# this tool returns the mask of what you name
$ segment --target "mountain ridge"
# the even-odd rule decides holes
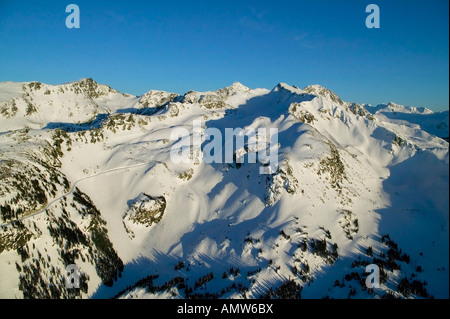
[[[306,298],[428,298],[448,298],[448,261],[448,167],[449,163],[448,144],[434,133],[445,132],[446,113],[426,113],[406,108],[395,108],[406,112],[369,112],[364,105],[343,101],[333,92],[317,85],[302,89],[281,82],[272,89],[250,89],[239,83],[214,91],[201,92],[189,91],[183,95],[153,90],[141,96],[128,96],[88,79],[81,79],[63,90],[40,84],[0,84],[0,110],[12,107],[11,99],[20,107],[15,116],[0,115],[0,171],[2,175],[0,205],[2,224],[0,233],[1,297],[34,298],[44,297],[143,298],[192,298],[201,297],[241,298],[278,297],[289,286],[294,295]],[[207,129],[212,129],[223,138],[227,128],[241,128],[245,131],[276,128],[278,164],[271,174],[260,174],[261,160],[248,161],[252,145],[245,139],[243,148],[234,150],[232,162],[204,162],[202,153],[192,152],[188,163],[175,163],[169,154],[178,141],[170,138],[174,128],[184,128],[193,139],[193,123],[200,120],[203,152],[207,143]],[[70,262],[81,267],[85,287],[74,296],[59,280]],[[380,267],[381,287],[369,290],[365,285],[365,265],[373,263]],[[50,113],[64,107],[88,113],[64,117]],[[27,102],[36,109],[24,121]],[[54,96],[53,106],[48,105],[48,96]],[[268,140],[261,148],[269,151]],[[34,287],[32,282],[39,282],[41,288]],[[220,142],[225,151],[226,140]]]

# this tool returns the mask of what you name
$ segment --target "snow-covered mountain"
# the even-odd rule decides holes
[[[22,83],[0,82],[0,205],[1,215],[0,246],[0,298],[112,297],[125,298],[290,298],[390,298],[448,298],[449,206],[449,156],[448,139],[449,113],[390,104],[375,107],[342,101],[334,92],[316,84],[300,89],[281,82],[272,89],[250,89],[239,83],[216,91],[200,92],[190,91],[183,95],[153,90],[139,97],[122,93],[89,79],[54,86],[36,82]],[[234,151],[232,163],[204,162],[201,153],[191,150],[191,161],[176,163],[171,157],[171,150],[180,140],[171,138],[173,130],[185,128],[195,140],[194,121],[201,121],[203,148],[211,140],[207,133],[213,128],[225,138],[227,129],[243,128],[242,132],[267,128],[277,129],[278,167],[270,174],[259,174],[264,162],[238,161],[250,157],[250,143],[247,139],[243,148]],[[66,267],[76,263],[82,274],[80,289],[70,289],[65,286]],[[380,267],[380,288],[367,288],[365,268],[371,263]]]
[[[387,122],[392,122],[401,125],[409,126],[415,128],[421,129],[431,134],[444,138],[448,141],[449,133],[449,111],[434,112],[426,108],[407,107],[391,102],[387,104],[382,104],[375,107],[366,106],[366,109],[370,112],[376,114],[378,119]]]
[[[84,123],[94,120],[98,114],[116,112],[122,108],[128,108],[132,107],[139,102],[139,98],[128,94],[122,94],[106,85],[100,85],[89,78],[66,84],[54,86],[36,82],[21,83],[13,82],[0,82],[0,99],[1,103],[0,112],[0,126],[3,131],[16,130],[26,127],[34,129],[41,128],[47,124],[55,122]]]

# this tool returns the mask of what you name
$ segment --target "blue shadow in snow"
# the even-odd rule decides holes
[[[103,123],[109,116],[109,114],[103,113],[102,114],[98,114],[95,119],[89,122],[77,124],[75,123],[71,123],[55,122],[49,123],[43,128],[46,129],[58,129],[58,128],[67,132],[77,132],[100,128]]]

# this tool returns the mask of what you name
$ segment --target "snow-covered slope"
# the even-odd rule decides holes
[[[346,298],[425,297],[448,298],[448,197],[449,177],[448,143],[441,138],[446,124],[448,137],[448,114],[398,106],[393,105],[373,107],[343,101],[333,92],[318,85],[301,88],[282,83],[271,89],[249,89],[238,82],[217,91],[199,92],[191,91],[182,96],[160,91],[151,91],[139,97],[122,94],[89,79],[59,86],[31,83],[0,83],[0,145],[2,229],[0,233],[0,297],[55,297],[188,298],[195,297],[246,298],[300,296],[304,298]],[[203,152],[210,141],[207,135],[214,129],[225,137],[228,128],[242,128],[244,133],[261,128],[277,128],[278,167],[270,174],[259,174],[263,160],[249,161],[250,142],[246,140],[243,148],[235,151],[233,163],[207,163],[201,159],[204,154],[192,151],[191,161],[177,164],[170,156],[172,147],[180,140],[170,138],[175,129],[185,128],[195,140],[194,121],[201,121]],[[75,293],[63,284],[64,267],[72,262],[83,272],[84,289]],[[365,266],[373,263],[380,267],[381,288],[367,289],[365,283]],[[37,110],[27,115],[27,108]],[[220,143],[226,150],[227,140]]]
[[[391,102],[387,104],[382,104],[375,107],[368,106],[367,110],[375,115],[380,121],[391,122],[398,124],[417,128],[437,136],[448,139],[449,135],[449,111],[434,112],[426,108],[407,107]]]
[[[18,83],[12,82],[0,82],[0,127],[5,131],[20,129],[26,127],[37,129],[42,127],[51,122],[85,123],[94,120],[98,114],[114,112],[121,108],[128,108],[133,106],[138,100],[136,97],[128,94],[122,94],[106,85],[100,85],[89,78],[70,83],[55,86],[45,84],[38,82]]]

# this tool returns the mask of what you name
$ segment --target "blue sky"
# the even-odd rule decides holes
[[[401,0],[289,1],[237,1],[231,0],[187,1],[78,1],[40,1],[0,0],[0,81],[39,81],[51,84],[59,84],[90,76],[99,83],[105,83],[120,91],[140,95],[151,89],[159,89],[183,94],[190,89],[200,91],[217,89],[238,81],[251,88],[262,87],[272,89],[279,81],[302,87],[311,84],[320,84],[334,91],[346,101],[375,104],[393,101],[403,105],[424,106],[436,110],[449,109],[449,4],[448,0],[405,1]],[[381,29],[368,29],[365,25],[366,16],[365,7],[371,3],[377,4],[380,9]],[[81,27],[77,29],[66,29],[66,5],[76,3],[81,10]]]

